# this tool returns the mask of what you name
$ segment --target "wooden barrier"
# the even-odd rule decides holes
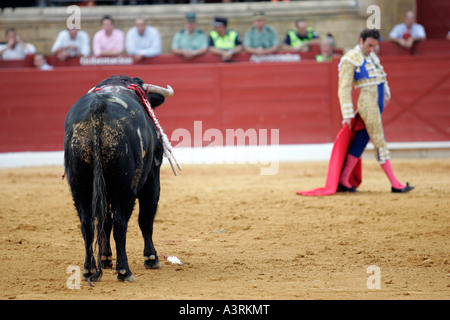
[[[155,111],[169,138],[178,128],[189,132],[192,140],[182,142],[205,146],[211,143],[204,139],[203,134],[207,129],[218,129],[224,136],[227,129],[279,129],[279,143],[286,144],[324,143],[333,141],[340,127],[340,113],[337,95],[337,60],[331,62],[321,63],[306,61],[287,63],[213,63],[154,65],[71,67],[60,67],[52,71],[40,71],[29,68],[0,69],[0,152],[31,151],[54,151],[63,149],[64,125],[65,116],[70,107],[92,87],[105,78],[115,74],[124,74],[140,77],[146,82],[161,85],[171,84],[176,93]],[[447,55],[432,57],[387,57],[381,60],[387,72],[393,98],[383,114],[387,141],[450,141],[450,59]],[[201,121],[201,132],[195,132],[194,121]]]
[[[108,65],[111,61],[113,65],[151,65],[174,64],[220,63],[222,62],[219,56],[212,54],[206,54],[187,60],[173,54],[164,54],[150,58],[145,58],[137,63],[132,56],[125,55],[117,58],[108,58],[111,60],[104,63],[96,63],[95,60],[100,59],[92,56],[79,58],[70,58],[64,61],[60,61],[55,55],[50,55],[46,56],[47,61],[51,66],[58,67],[75,67],[96,65]],[[424,41],[416,42],[411,49],[406,49],[393,42],[387,41],[381,42],[379,54],[381,57],[392,56],[408,56],[412,55],[419,56],[450,55],[450,41],[441,39],[431,39]],[[291,55],[297,58],[292,60],[313,60],[319,54],[320,50],[318,45],[311,45],[310,50],[305,52],[285,52],[281,51],[274,54],[273,56],[282,58],[283,55]],[[21,60],[0,60],[0,69],[9,68],[27,67],[31,68],[34,67],[33,62],[34,55],[27,55],[25,59]],[[252,55],[244,51],[233,56],[233,62],[251,62]],[[336,55],[341,56],[345,53],[339,48],[335,50]]]
[[[450,41],[443,39],[430,39],[428,40],[415,42],[412,48],[409,49],[401,47],[401,46],[394,42],[388,41],[384,41],[380,43],[380,49],[379,54],[381,57],[392,56],[408,56],[410,55],[419,56],[450,55]]]

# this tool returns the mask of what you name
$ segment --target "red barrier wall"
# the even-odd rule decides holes
[[[31,151],[54,151],[63,149],[64,121],[66,113],[73,104],[94,85],[113,74],[125,74],[141,77],[144,81],[160,85],[170,84],[175,89],[175,95],[167,99],[164,105],[156,109],[156,113],[169,139],[175,129],[184,128],[190,132],[192,139],[197,138],[196,143],[201,143],[202,137],[194,134],[194,121],[202,121],[202,131],[215,127],[225,135],[225,129],[279,129],[280,144],[321,143],[332,142],[340,126],[340,113],[337,95],[337,61],[319,64],[313,61],[302,61],[295,63],[225,63],[128,66],[62,67],[50,72],[16,68],[0,70],[0,152]],[[393,97],[384,114],[386,136],[388,141],[450,141],[450,56],[437,56],[432,59],[428,57],[385,57],[382,61],[387,73]]]
[[[424,41],[418,41],[414,43],[412,48],[404,48],[399,45],[395,42],[387,41],[380,42],[380,49],[379,53],[380,57],[393,56],[406,56],[410,55],[419,56],[435,56],[450,55],[450,41],[445,39],[432,39]]]
[[[138,62],[135,61],[133,56],[126,55],[115,58],[123,61],[112,63],[109,64],[143,65],[173,64],[214,63],[222,63],[221,58],[217,55],[208,53],[206,54],[200,55],[187,60],[179,56],[172,54],[164,54],[149,58],[144,58]],[[46,57],[48,64],[55,67],[71,67],[90,66],[93,64],[90,60],[97,59],[93,56],[85,57],[75,57],[62,61],[57,58],[55,54],[45,56]],[[297,56],[298,60],[315,60],[316,55],[320,53],[319,45],[311,45],[309,51],[303,52],[286,52],[282,51],[272,54],[279,57],[288,54],[292,56]],[[28,55],[22,60],[0,60],[0,69],[5,68],[30,67],[34,67],[33,61],[34,57],[34,54]],[[241,52],[233,55],[233,62],[251,62],[251,54],[247,52]],[[343,55],[343,49],[336,48],[334,51],[336,55]],[[115,59],[112,56],[105,59]],[[107,64],[109,63],[94,63],[95,64]],[[100,56],[98,59],[103,59]]]

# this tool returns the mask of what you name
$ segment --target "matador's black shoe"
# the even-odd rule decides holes
[[[356,186],[350,187],[350,188],[345,186],[341,183],[339,182],[337,190],[339,192],[358,192],[358,190],[356,190]]]
[[[414,189],[415,188],[414,186],[410,186],[408,182],[407,182],[405,187],[401,189],[399,189],[392,187],[391,190],[392,193],[406,193]]]

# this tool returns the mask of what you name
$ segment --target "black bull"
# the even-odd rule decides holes
[[[134,278],[128,264],[126,249],[126,235],[128,222],[133,210],[136,198],[139,199],[139,224],[144,240],[144,264],[146,268],[157,268],[161,267],[152,239],[153,223],[160,194],[160,168],[163,158],[163,146],[160,132],[144,108],[141,100],[134,91],[125,88],[132,82],[142,88],[142,79],[121,76],[108,78],[96,87],[104,86],[102,90],[86,94],[77,101],[68,112],[65,123],[64,158],[65,172],[72,194],[75,206],[81,222],[81,230],[85,243],[86,254],[83,275],[90,283],[99,280],[102,275],[102,268],[112,268],[112,254],[110,244],[110,236],[112,228],[116,247],[117,258],[116,267],[119,280],[133,281]],[[146,94],[154,107],[164,102],[164,96],[157,93]],[[95,241],[98,246],[98,264],[95,259]]]

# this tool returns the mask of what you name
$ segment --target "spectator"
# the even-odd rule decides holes
[[[119,56],[123,53],[124,47],[124,33],[120,30],[114,28],[114,22],[111,16],[105,15],[101,20],[101,25],[102,29],[96,32],[93,39],[93,52],[95,56]]]
[[[228,20],[222,17],[214,17],[214,20],[212,24],[215,28],[209,34],[209,51],[214,54],[219,55],[224,62],[230,62],[234,54],[238,53],[242,51],[242,43],[241,38],[237,31],[227,28]]]
[[[423,26],[415,22],[416,18],[414,11],[408,10],[405,15],[405,23],[401,23],[394,26],[389,35],[391,41],[398,43],[401,46],[405,48],[411,48],[415,41],[421,41],[426,39],[426,35],[425,30]]]
[[[33,54],[36,52],[36,48],[32,44],[23,42],[17,34],[15,28],[8,28],[5,33],[6,40],[6,44],[0,44],[0,58],[4,60],[20,60],[25,59],[26,55]]]
[[[208,37],[204,32],[197,28],[196,17],[195,13],[187,13],[186,16],[185,28],[175,34],[172,43],[172,53],[173,53],[186,59],[190,59],[196,56],[202,55],[207,52],[208,48]]]
[[[276,52],[279,46],[279,41],[276,29],[273,26],[267,26],[264,12],[260,11],[253,14],[253,26],[248,29],[245,34],[244,41],[244,47],[247,52],[258,55],[270,54]]]
[[[135,61],[139,61],[146,57],[153,57],[162,54],[162,42],[160,33],[157,29],[147,24],[146,19],[140,17],[135,20],[135,26],[130,29],[127,33],[126,38],[126,49],[128,54],[135,57]]]
[[[283,45],[283,50],[288,51],[300,51],[302,52],[309,51],[309,45],[318,44],[320,43],[319,34],[313,30],[315,29],[308,27],[306,21],[302,19],[298,19],[295,24],[296,26],[296,30],[291,30],[287,32]]]
[[[53,70],[53,66],[49,65],[47,62],[45,57],[43,53],[36,53],[34,56],[34,61],[33,59],[34,66],[40,70],[47,71]]]
[[[316,62],[332,61],[333,57],[337,56],[334,52],[335,47],[335,43],[333,37],[329,35],[320,41],[320,52],[315,58]]]
[[[56,55],[59,60],[64,61],[69,58],[75,57],[88,56],[90,53],[89,35],[84,31],[75,28],[71,29],[62,30],[57,37],[52,47],[51,52]]]

